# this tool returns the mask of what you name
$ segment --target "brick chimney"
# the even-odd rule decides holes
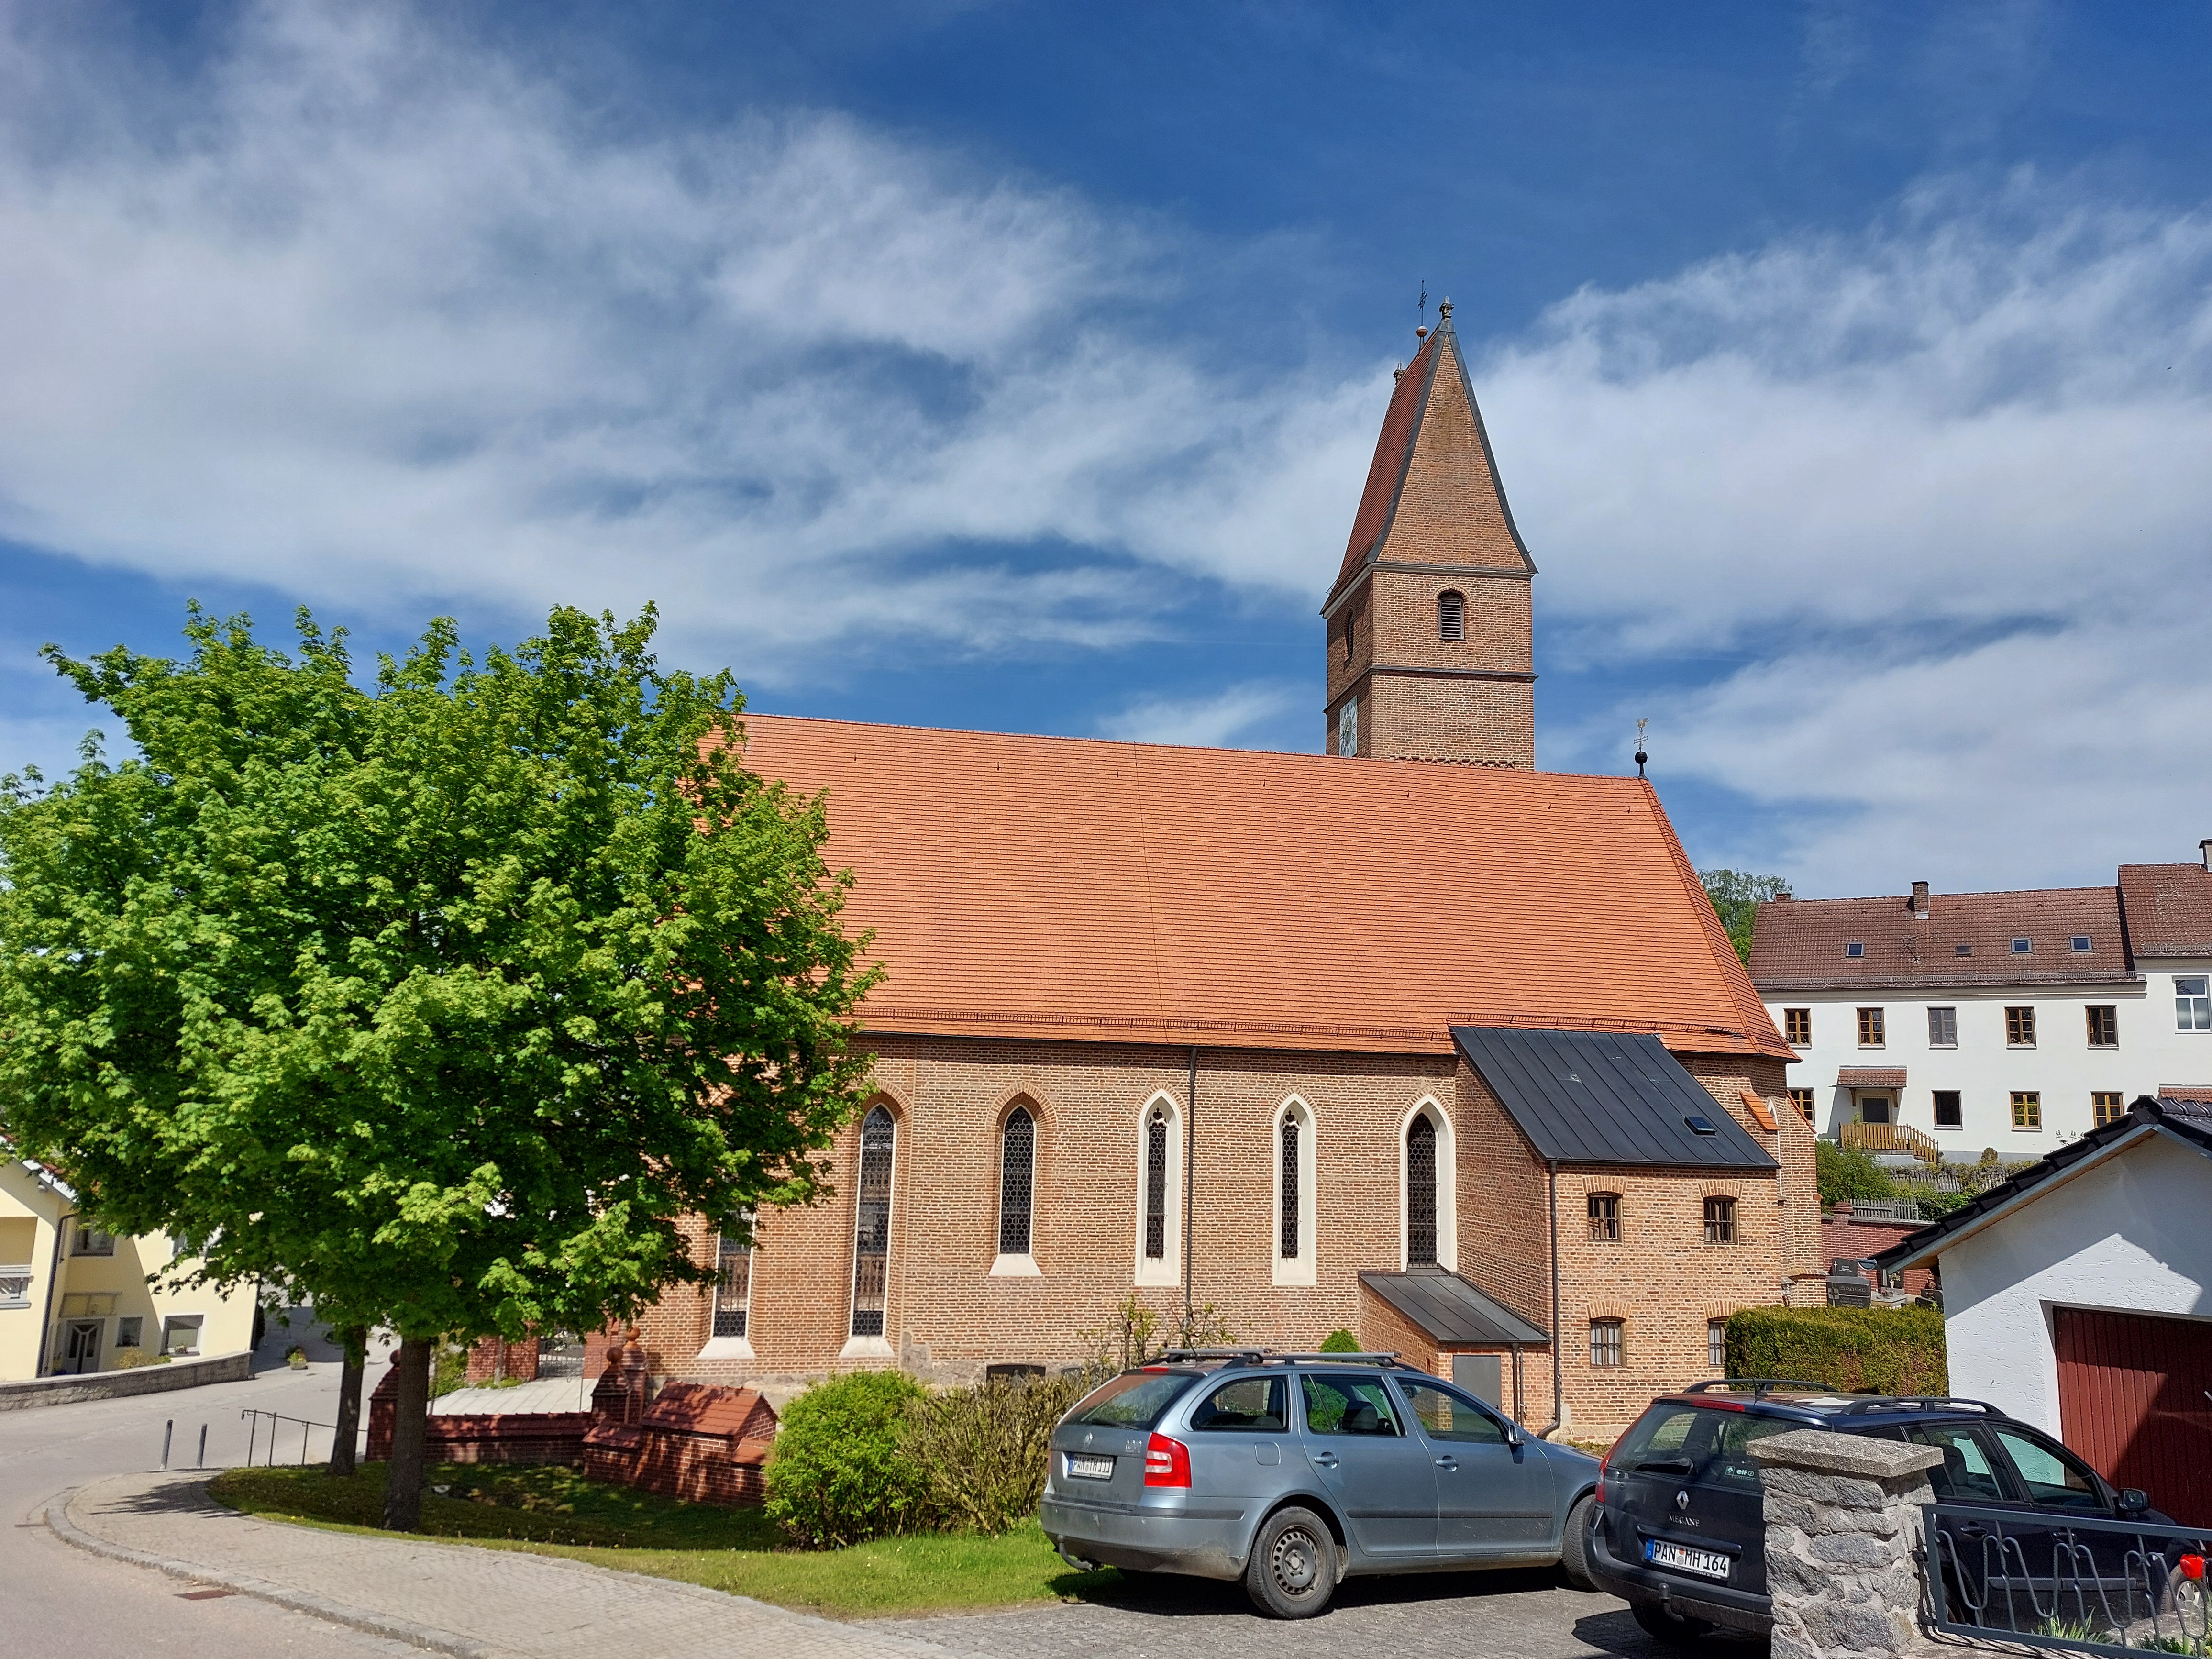
[[[1926,919],[1929,914],[1929,883],[1924,880],[1917,880],[1912,883],[1911,909],[1916,918]]]
[[[2204,868],[2209,872],[2212,872],[2212,838],[2205,838],[2199,842],[2201,861]]]

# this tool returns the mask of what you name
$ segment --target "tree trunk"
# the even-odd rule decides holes
[[[356,1472],[356,1449],[364,1382],[368,1331],[358,1328],[342,1333],[344,1355],[332,1449],[328,1472],[332,1476],[351,1477]]]
[[[392,1443],[388,1467],[383,1524],[386,1529],[410,1531],[418,1528],[425,1463],[426,1419],[434,1344],[433,1339],[403,1339],[395,1362],[398,1370]]]

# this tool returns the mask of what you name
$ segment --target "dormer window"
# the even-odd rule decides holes
[[[1465,596],[1455,591],[1447,591],[1439,595],[1437,602],[1438,634],[1440,639],[1447,641],[1462,641],[1465,636]]]
[[[1862,958],[1864,954],[1864,945],[1863,942],[1852,941],[1846,943],[1845,952],[1848,958]]]
[[[2071,938],[2070,947],[2073,951],[2079,953],[2087,953],[2093,949],[2093,941],[2089,936],[2077,935]]]
[[[2011,953],[2016,955],[2025,955],[2032,952],[2032,939],[2025,937],[2014,937],[2010,942]]]

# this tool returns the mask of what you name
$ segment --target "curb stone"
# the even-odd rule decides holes
[[[459,1633],[352,1606],[245,1574],[222,1571],[108,1542],[83,1529],[68,1511],[87,1486],[70,1488],[48,1501],[44,1516],[46,1526],[65,1542],[89,1553],[151,1568],[195,1583],[216,1584],[337,1624],[462,1659],[511,1659],[516,1650],[491,1647]],[[676,1580],[627,1572],[587,1562],[531,1553],[484,1551],[486,1554],[516,1553],[568,1573],[606,1579],[629,1588],[641,1585],[723,1607],[739,1607],[797,1631],[877,1649],[888,1648],[916,1659],[981,1659],[919,1638],[784,1608],[747,1596]],[[458,1549],[472,1547],[461,1540],[410,1536],[410,1541]],[[205,1498],[208,1478],[175,1483],[177,1489]],[[265,1524],[291,1525],[275,1516],[260,1516]]]
[[[453,1632],[351,1607],[248,1576],[201,1566],[173,1558],[152,1555],[101,1540],[81,1528],[68,1514],[70,1505],[84,1487],[72,1487],[49,1500],[43,1515],[47,1528],[67,1544],[94,1554],[149,1568],[194,1583],[213,1584],[349,1627],[453,1656],[453,1659],[498,1659],[494,1650]],[[204,1497],[206,1480],[180,1484]]]

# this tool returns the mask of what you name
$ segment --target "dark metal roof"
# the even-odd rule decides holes
[[[2138,1136],[2146,1129],[2163,1132],[2212,1156],[2212,1106],[2189,1098],[2138,1097],[2126,1115],[2075,1139],[2014,1176],[1871,1258],[1887,1270],[1917,1263],[1948,1237],[1962,1231],[2070,1168],[2102,1153],[2116,1142]]]
[[[1500,1101],[1540,1156],[1558,1163],[1768,1171],[1778,1167],[1775,1159],[1668,1052],[1655,1035],[1455,1026],[1451,1029],[1458,1048]],[[1693,1115],[1705,1121],[1714,1133],[1698,1133],[1686,1121]]]
[[[1369,1271],[1359,1273],[1360,1281],[1440,1345],[1546,1345],[1550,1340],[1544,1332],[1498,1303],[1457,1274],[1441,1268],[1429,1267],[1395,1273]]]

